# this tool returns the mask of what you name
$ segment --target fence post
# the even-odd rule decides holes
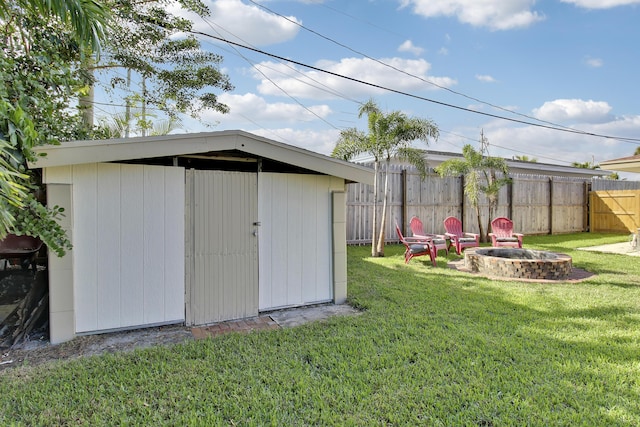
[[[463,229],[467,229],[465,227],[465,196],[464,192],[465,184],[465,179],[464,175],[460,175],[460,195],[461,193],[460,200],[460,213],[461,217],[460,217]]]
[[[401,171],[401,183],[402,187],[401,189],[402,193],[401,220],[404,233],[407,233],[407,227],[406,229],[407,220],[406,222],[407,216],[407,174],[407,169],[403,168]]]
[[[513,220],[513,179],[509,179],[511,180],[507,183],[507,188],[508,208],[508,217]],[[489,219],[492,220],[492,218]]]
[[[591,231],[590,220],[591,219],[590,214],[590,189],[591,183],[588,181],[584,181],[584,185],[583,204],[584,207],[583,212],[583,231],[589,232]]]
[[[553,236],[553,199],[553,192],[554,188],[553,177],[549,177],[548,182],[549,180],[549,234]]]

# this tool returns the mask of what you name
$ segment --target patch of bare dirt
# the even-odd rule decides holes
[[[194,339],[190,328],[180,325],[171,325],[151,328],[76,337],[71,341],[56,345],[51,345],[45,338],[40,339],[36,337],[11,348],[0,349],[0,372],[4,370],[24,366],[35,366],[58,360],[67,360],[108,353],[127,352],[135,349],[163,345],[170,345],[182,343]]]

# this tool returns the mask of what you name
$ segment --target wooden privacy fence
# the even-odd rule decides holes
[[[555,234],[586,231],[588,227],[588,197],[590,186],[589,179],[512,174],[512,183],[503,187],[498,197],[498,205],[495,216],[507,216],[514,221],[515,231],[527,234]],[[395,226],[396,221],[403,232],[410,234],[408,228],[409,220],[414,214],[421,219],[427,232],[444,233],[443,220],[448,216],[456,216],[463,221],[464,229],[471,232],[479,232],[475,209],[469,203],[464,193],[464,177],[442,177],[431,171],[423,181],[414,167],[392,165],[389,175],[389,191],[387,223],[385,229],[386,241],[397,241]],[[373,186],[356,183],[347,185],[347,242],[353,244],[363,244],[372,241]],[[485,231],[488,223],[488,201],[481,198],[482,223]],[[383,174],[379,178],[378,200],[383,200]],[[382,214],[382,202],[378,207],[378,215]]]
[[[602,190],[598,191],[592,191],[590,195],[590,208],[591,230],[595,232],[629,232],[636,233],[640,226],[640,190]]]

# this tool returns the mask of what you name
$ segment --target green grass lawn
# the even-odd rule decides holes
[[[525,236],[525,247],[570,253],[576,266],[597,274],[582,283],[533,284],[514,281],[491,281],[446,268],[447,259],[441,256],[435,269],[426,256],[404,264],[400,245],[387,246],[385,258],[369,258],[369,247],[349,247],[349,295],[351,303],[364,311],[360,316],[340,317],[295,328],[247,334],[232,334],[188,344],[6,371],[0,374],[0,425],[200,425],[204,426],[261,425],[287,426],[312,425],[543,426],[640,426],[640,257],[579,251],[577,247],[625,241],[626,236],[584,234],[557,236]]]

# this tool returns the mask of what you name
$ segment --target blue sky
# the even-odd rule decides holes
[[[439,140],[419,147],[458,153],[467,142],[477,147],[481,130],[488,139],[491,155],[507,157],[526,155],[545,163],[570,164],[574,161],[600,161],[632,155],[640,141],[640,90],[638,85],[640,26],[640,0],[335,0],[265,1],[217,0],[207,2],[213,15],[205,20],[194,20],[196,30],[237,42],[300,63],[409,94],[413,97],[382,90],[210,39],[202,39],[204,47],[224,56],[223,67],[236,89],[219,97],[231,108],[231,114],[203,113],[201,121],[185,120],[185,132],[240,129],[328,155],[343,128],[356,127],[366,131],[366,120],[357,118],[358,105],[372,97],[384,111],[402,110],[410,115],[432,119],[442,131]],[[462,109],[603,135],[639,139],[631,142],[558,131],[474,113]],[[182,13],[177,7],[171,12]]]

